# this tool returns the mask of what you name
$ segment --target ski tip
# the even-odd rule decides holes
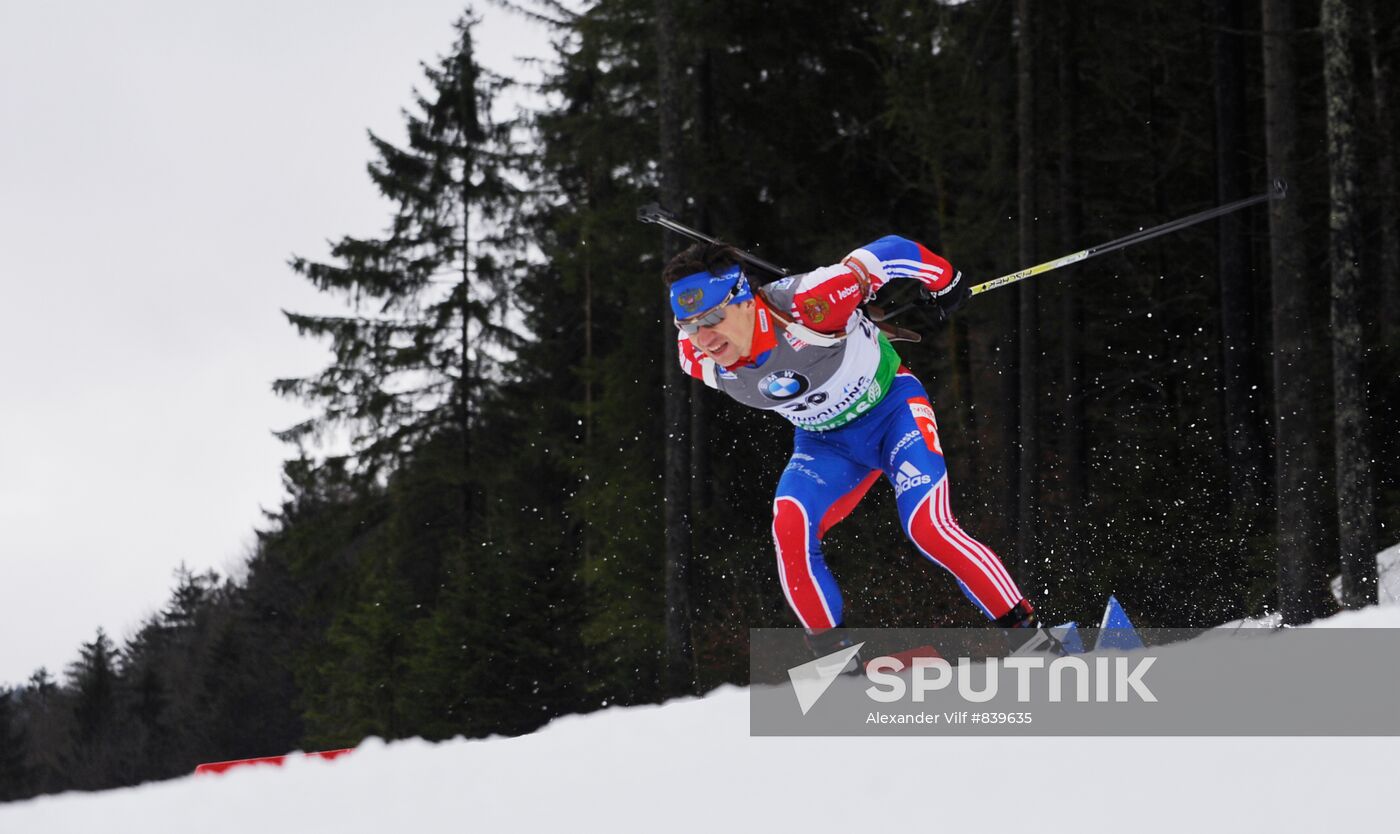
[[[1110,595],[1106,605],[1095,649],[1100,650],[1106,649],[1129,650],[1143,648],[1144,644],[1130,619],[1114,595]]]
[[[1114,595],[1109,595],[1100,626],[1103,629],[1126,628],[1135,628],[1121,604]]]
[[[1050,630],[1060,642],[1065,654],[1081,654],[1085,652],[1085,648],[1076,621],[1070,621],[1061,625],[1053,627]]]

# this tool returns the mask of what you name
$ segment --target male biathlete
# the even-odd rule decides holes
[[[953,574],[966,594],[998,627],[1037,628],[1037,615],[995,553],[960,529],[951,513],[946,468],[930,401],[920,381],[904,367],[886,335],[867,317],[861,306],[894,278],[919,281],[922,293],[946,318],[970,298],[970,287],[944,258],[905,238],[889,235],[849,254],[841,263],[754,287],[742,268],[738,250],[723,243],[698,243],[677,254],[663,269],[678,332],[681,369],[748,406],[777,412],[795,425],[794,452],[779,481],[774,502],[772,529],[782,590],[818,656],[842,646],[842,596],[821,552],[824,533],[847,516],[882,473],[893,484],[903,529],[921,553]]]

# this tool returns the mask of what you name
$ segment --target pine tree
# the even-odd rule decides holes
[[[1231,213],[1218,221],[1218,271],[1222,346],[1221,375],[1231,511],[1243,539],[1258,534],[1265,525],[1269,500],[1267,455],[1262,412],[1264,388],[1256,321],[1255,278],[1246,216]],[[1215,0],[1213,7],[1216,123],[1217,199],[1223,203],[1247,197],[1248,162],[1246,119],[1245,39],[1239,33],[1244,28],[1242,5],[1234,0]]]
[[[84,789],[98,789],[120,784],[117,739],[120,729],[118,664],[120,660],[120,653],[103,629],[99,628],[93,640],[82,645],[79,659],[68,668],[69,686],[73,690],[72,712],[74,721],[73,726],[70,769],[73,786]]]
[[[412,605],[401,580],[381,560],[375,560],[355,586],[357,599],[344,609],[325,633],[326,647],[320,667],[315,670],[316,684],[307,688],[306,722],[308,743],[317,748],[352,746],[369,735],[392,740],[412,734],[405,719],[411,642]]]
[[[675,372],[663,374],[664,434],[664,495],[666,630],[665,687],[672,694],[686,694],[694,689],[695,676],[690,595],[692,547],[691,446],[687,434],[692,425],[691,384]],[[655,7],[658,78],[656,91],[659,132],[659,192],[664,205],[680,206],[685,188],[680,156],[684,115],[680,80],[687,67],[676,33],[679,26],[676,0],[657,0]],[[664,291],[658,287],[657,296],[661,311],[659,345],[663,367],[669,363],[675,349],[675,337],[668,319]],[[668,260],[682,249],[682,242],[675,234],[665,234],[664,258]]]
[[[529,329],[540,338],[522,349],[516,364],[535,403],[526,452],[563,467],[564,517],[555,521],[572,534],[584,616],[579,629],[586,659],[579,671],[596,702],[648,701],[659,692],[665,635],[662,562],[663,528],[657,507],[662,473],[661,364],[657,359],[656,317],[660,264],[653,233],[635,221],[635,208],[648,197],[648,167],[658,152],[653,90],[656,62],[649,0],[602,2],[558,22],[572,37],[561,39],[557,65],[543,87],[562,104],[535,119],[539,155],[533,175],[539,193],[530,211],[530,226],[544,257],[519,284],[521,305]]]
[[[161,617],[156,617],[146,623],[126,644],[122,654],[121,675],[125,688],[124,708],[127,734],[132,740],[128,753],[136,781],[158,778],[171,763],[173,740],[170,709],[171,702],[166,675],[176,671],[176,664],[183,665],[184,658],[174,659],[169,651],[166,630]]]
[[[507,81],[483,70],[475,61],[471,42],[476,19],[468,14],[456,23],[458,39],[451,53],[425,70],[430,90],[416,96],[416,113],[406,114],[408,142],[403,148],[370,133],[377,158],[369,167],[370,178],[396,209],[389,228],[381,238],[343,238],[330,250],[335,263],[318,263],[302,257],[293,258],[290,266],[320,289],[353,301],[356,313],[348,316],[286,315],[302,335],[330,338],[335,361],[315,377],[278,380],[273,389],[321,407],[321,414],[279,434],[294,443],[342,426],[349,431],[350,455],[364,475],[391,471],[413,448],[435,433],[452,430],[460,440],[460,496],[469,504],[467,477],[473,463],[468,442],[475,406],[489,380],[501,373],[500,354],[518,342],[504,318],[509,302],[508,275],[523,245],[501,221],[519,197],[509,174],[512,123],[493,121],[492,105]]]
[[[358,314],[348,317],[289,315],[302,334],[330,336],[336,362],[315,378],[278,381],[276,390],[320,405],[321,414],[281,435],[293,443],[338,426],[348,429],[351,449],[347,461],[296,462],[296,477],[315,484],[306,471],[330,466],[329,483],[344,484],[326,518],[359,508],[361,525],[335,537],[333,546],[293,547],[296,571],[322,571],[315,560],[350,563],[349,575],[325,577],[334,600],[310,600],[326,640],[306,647],[298,683],[307,695],[307,736],[317,744],[354,742],[367,733],[394,737],[412,732],[409,716],[448,706],[425,702],[429,680],[411,688],[406,678],[418,655],[433,649],[420,641],[455,569],[474,595],[482,593],[472,578],[495,554],[481,542],[482,503],[505,449],[486,434],[482,416],[496,389],[516,376],[509,360],[523,343],[508,319],[514,300],[514,282],[526,245],[516,218],[521,199],[512,120],[496,120],[492,107],[507,81],[482,69],[473,58],[472,32],[476,19],[469,13],[456,24],[458,38],[451,53],[426,70],[429,86],[406,117],[408,141],[402,148],[371,134],[377,158],[368,170],[378,189],[396,205],[389,230],[379,239],[344,238],[332,248],[334,265],[296,258],[291,266],[320,288],[355,300]]]
[[[1322,578],[1323,520],[1326,504],[1317,483],[1323,459],[1315,431],[1317,421],[1313,389],[1307,264],[1305,260],[1302,207],[1297,199],[1274,201],[1270,207],[1270,251],[1272,276],[1275,455],[1277,494],[1278,604],[1286,624],[1304,623],[1323,613],[1327,604],[1325,585]],[[1298,108],[1294,11],[1291,0],[1262,0],[1268,161],[1271,175],[1296,179],[1300,114]]]
[[[1037,559],[1040,509],[1039,376],[1040,359],[1038,285],[1028,281],[1018,286],[1018,358],[1016,370],[1018,393],[1017,538],[1016,558],[1021,584],[1034,589],[1034,573],[1038,570]],[[1020,263],[1030,265],[1036,263],[1036,183],[1037,145],[1035,121],[1036,40],[1039,25],[1029,0],[1018,0],[1015,6],[1017,52],[1017,134],[1018,250]]]
[[[1063,507],[1062,536],[1058,546],[1070,559],[1064,567],[1071,576],[1088,566],[1081,560],[1073,559],[1073,551],[1080,536],[1080,517],[1088,496],[1088,479],[1085,443],[1086,433],[1083,336],[1084,306],[1082,292],[1060,292],[1059,312],[1061,388],[1059,465]],[[1079,99],[1083,90],[1079,69],[1078,41],[1081,22],[1076,4],[1066,3],[1060,6],[1057,24],[1058,55],[1056,65],[1058,125],[1057,211],[1059,223],[1058,252],[1070,252],[1083,246],[1082,190],[1079,145]]]
[[[41,667],[29,679],[21,692],[20,706],[24,716],[28,738],[26,765],[32,780],[32,793],[39,794],[63,790],[72,786],[72,774],[67,768],[73,743],[71,728],[73,721],[68,698],[46,668]]]
[[[1337,481],[1336,507],[1339,521],[1342,600],[1349,607],[1361,607],[1377,603],[1378,587],[1374,529],[1375,518],[1371,444],[1365,385],[1366,334],[1363,329],[1361,274],[1361,210],[1358,149],[1358,97],[1355,78],[1355,24],[1348,0],[1322,0],[1322,20],[1327,104],[1326,108],[1330,181],[1330,256],[1335,445],[1334,455]]]
[[[20,699],[18,691],[0,687],[0,802],[10,801],[31,796],[32,774],[28,759],[28,736],[20,708]]]
[[[1376,246],[1379,254],[1374,263],[1375,307],[1379,326],[1372,332],[1378,348],[1373,354],[1371,390],[1376,398],[1372,407],[1375,449],[1378,460],[1392,460],[1400,456],[1400,423],[1394,416],[1400,413],[1400,387],[1383,384],[1400,376],[1400,179],[1397,175],[1396,137],[1400,130],[1396,117],[1394,64],[1400,45],[1400,17],[1394,4],[1374,0],[1364,5],[1371,87],[1370,103],[1371,129],[1363,133],[1362,140],[1370,139],[1372,161],[1367,167],[1366,181],[1375,212],[1367,247]],[[1382,529],[1393,532],[1400,524],[1400,474],[1392,467],[1380,467],[1376,470],[1379,518]]]

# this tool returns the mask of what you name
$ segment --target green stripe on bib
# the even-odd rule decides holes
[[[874,378],[863,395],[842,411],[827,420],[808,426],[800,426],[804,431],[828,431],[845,426],[876,406],[890,389],[891,385],[901,363],[900,357],[883,332],[878,334],[880,356]]]

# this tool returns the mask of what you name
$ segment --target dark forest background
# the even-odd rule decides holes
[[[748,628],[793,625],[772,567],[770,494],[792,442],[785,422],[744,410],[680,375],[658,270],[678,242],[635,220],[637,206],[660,198],[685,221],[798,271],[826,264],[889,232],[914,238],[945,255],[976,282],[1289,181],[1288,198],[978,297],[946,327],[907,315],[926,340],[900,349],[935,398],[961,523],[999,552],[1049,619],[1093,620],[1112,591],[1145,626],[1204,626],[1274,611],[1293,623],[1376,600],[1375,551],[1398,540],[1400,225],[1395,169],[1397,5],[1373,0],[1146,0],[1142,2],[597,0],[580,12],[542,0],[518,9],[558,35],[537,111],[505,116],[499,102],[513,83],[476,65],[467,11],[407,105],[405,142],[371,136],[369,173],[390,208],[381,237],[339,240],[324,264],[292,255],[291,271],[348,303],[343,317],[289,314],[291,325],[334,349],[322,374],[275,382],[276,391],[314,404],[318,418],[287,430],[286,501],[270,514],[242,579],[179,570],[168,604],[122,643],[100,631],[68,668],[0,692],[0,799],[123,785],[187,773],[199,762],[353,745],[366,737],[522,734],[561,714],[656,700],[746,679]],[[854,625],[975,625],[979,617],[948,578],[902,539],[890,489],[879,486],[826,541]]]

